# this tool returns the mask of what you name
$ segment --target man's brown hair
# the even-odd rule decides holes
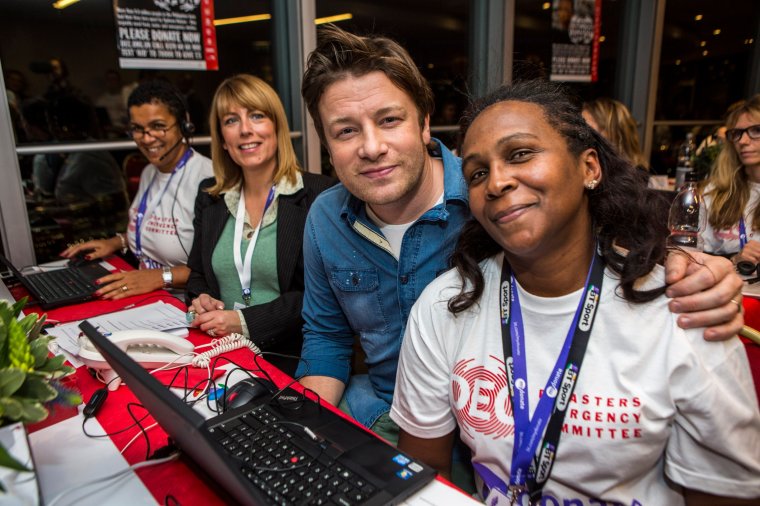
[[[326,139],[318,108],[321,97],[328,86],[347,76],[360,77],[375,71],[383,72],[397,87],[408,94],[415,104],[419,115],[420,126],[424,124],[425,117],[432,114],[434,107],[433,93],[427,81],[421,74],[408,52],[396,42],[386,37],[374,36],[358,36],[345,31],[333,25],[326,25],[320,32],[316,49],[309,56],[306,70],[303,77],[301,92],[322,143],[326,146]]]

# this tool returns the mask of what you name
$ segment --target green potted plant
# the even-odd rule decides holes
[[[57,403],[70,406],[81,404],[81,396],[75,391],[62,384],[60,380],[72,373],[74,369],[64,364],[65,356],[51,356],[47,350],[51,337],[39,334],[47,315],[30,314],[19,320],[19,315],[26,302],[25,298],[13,304],[0,299],[0,428],[16,423],[35,423],[44,420],[49,414],[48,408]],[[26,466],[17,460],[0,443],[0,466],[20,471],[31,471]],[[1,482],[0,489],[4,490]]]

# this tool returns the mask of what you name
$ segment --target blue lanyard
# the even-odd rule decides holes
[[[506,371],[512,405],[515,428],[515,439],[512,456],[509,487],[491,471],[478,463],[474,466],[488,488],[498,488],[509,496],[528,494],[532,502],[540,499],[543,486],[548,479],[554,463],[566,409],[576,384],[600,300],[604,269],[604,260],[596,252],[588,271],[583,293],[559,355],[545,386],[544,390],[531,419],[530,414],[524,327],[515,280],[507,260],[503,262],[500,290],[501,322]]]
[[[146,213],[148,205],[148,197],[150,190],[158,175],[158,169],[143,194],[140,201],[135,222],[135,245],[136,249],[135,254],[138,259],[142,262],[142,251],[141,244],[142,226]],[[173,170],[167,182],[164,186],[157,198],[153,199],[151,214],[159,202],[170,185],[175,174],[185,166],[192,155],[192,149],[187,149]]]
[[[740,235],[739,233],[740,248],[740,252],[742,251],[747,243],[747,238],[745,221],[742,215],[739,222],[739,227]]]

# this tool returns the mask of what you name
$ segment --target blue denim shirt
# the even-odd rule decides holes
[[[344,396],[353,416],[369,428],[379,416],[389,411],[393,396],[400,346],[411,307],[429,283],[449,267],[449,259],[461,229],[470,216],[466,185],[461,172],[461,160],[453,155],[441,142],[434,139],[440,148],[430,155],[442,158],[444,170],[444,201],[427,211],[405,232],[398,261],[393,255],[379,229],[367,216],[364,203],[353,196],[340,184],[322,193],[311,207],[305,227],[304,246],[305,291],[303,305],[304,343],[297,375],[315,375],[333,377],[348,385]],[[367,356],[368,376],[356,376],[349,381],[352,347],[355,335],[359,336],[361,345]]]

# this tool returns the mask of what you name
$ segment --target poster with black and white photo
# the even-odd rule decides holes
[[[218,70],[218,58],[214,20],[214,11],[213,0],[115,0],[114,11],[120,67],[126,69]]]
[[[601,0],[552,0],[552,51],[550,80],[555,81],[588,82],[596,82],[598,77],[599,39],[601,24]]]

